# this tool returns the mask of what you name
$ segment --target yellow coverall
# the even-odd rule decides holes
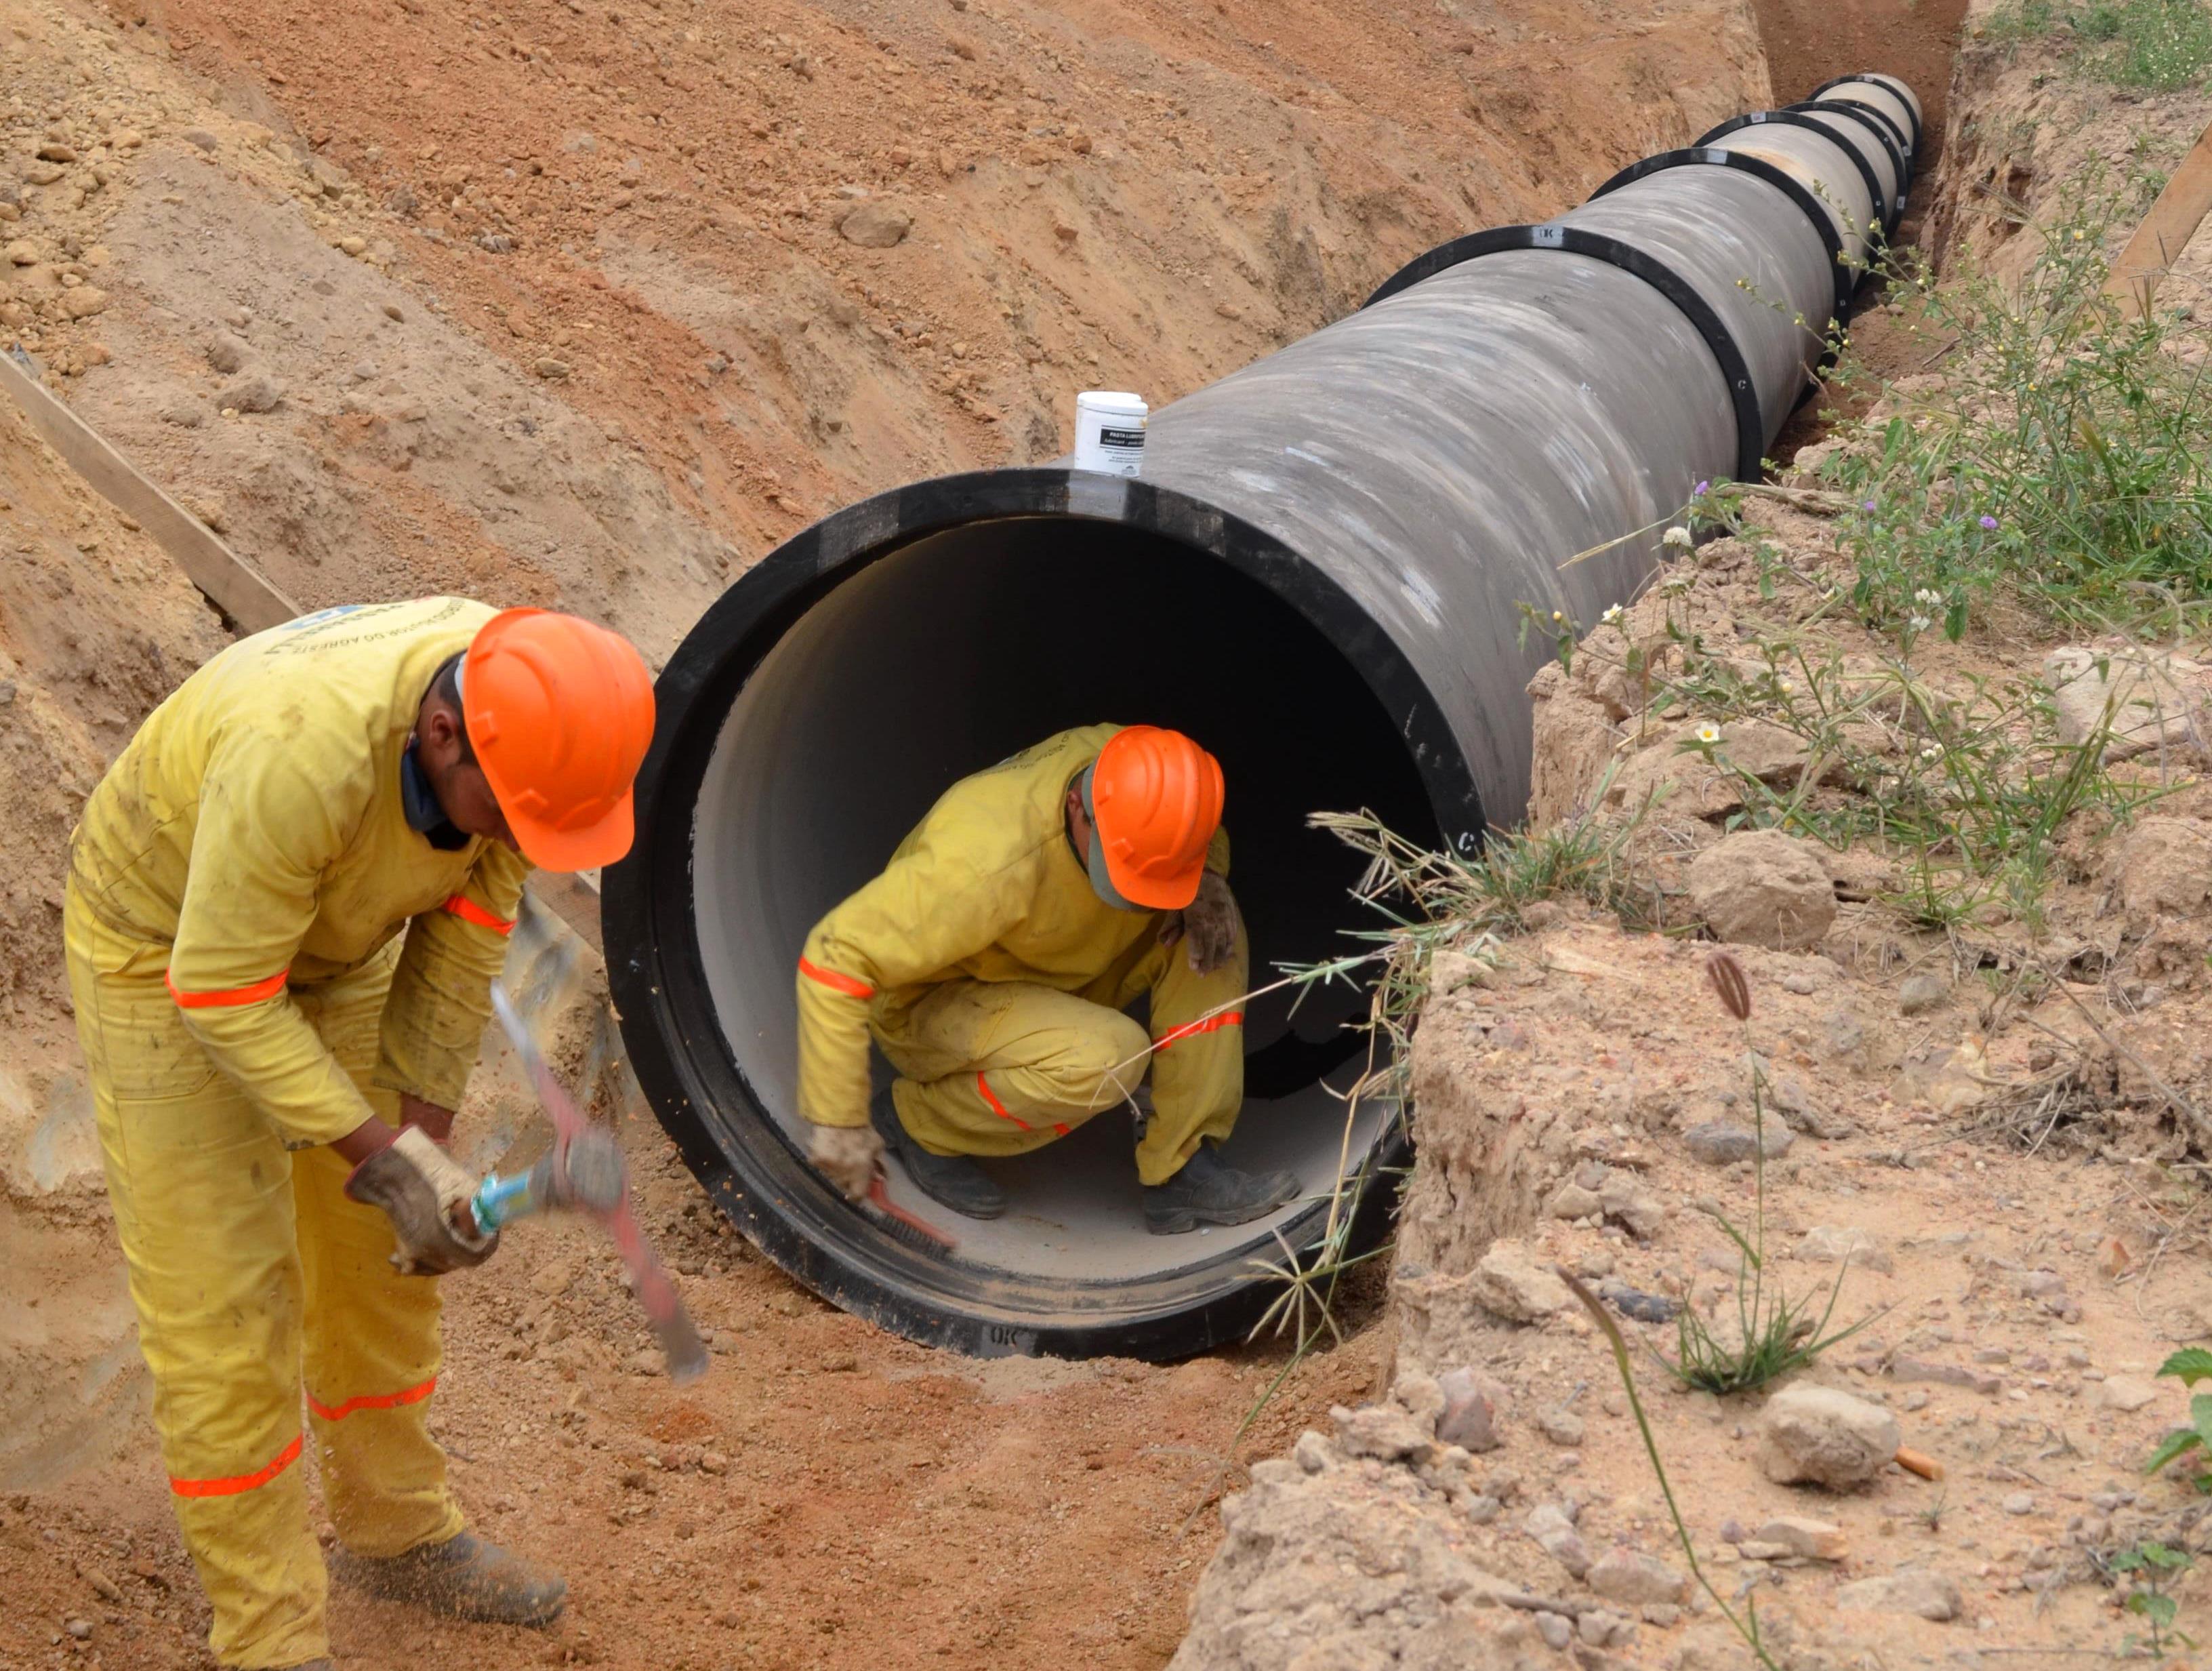
[[[152,715],[89,799],[72,841],[64,921],[71,990],[165,1461],[185,1537],[214,1609],[210,1645],[224,1666],[284,1668],[325,1655],[324,1564],[308,1524],[301,1469],[303,1390],[332,1520],[348,1548],[376,1558],[451,1537],[463,1525],[425,1416],[440,1363],[436,1283],[393,1272],[389,1222],[342,1194],[349,1167],[327,1144],[374,1116],[396,1124],[401,1093],[455,1108],[474,1063],[527,867],[507,849],[477,838],[441,851],[407,821],[400,786],[401,759],[434,674],[495,612],[465,599],[434,599],[324,612],[244,640],[209,662]]]
[[[1115,909],[1097,896],[1066,833],[1066,791],[1120,727],[1097,724],[1063,732],[993,768],[956,783],[898,848],[886,870],[823,917],[807,938],[798,977],[800,1113],[817,1125],[856,1126],[868,1120],[871,1033],[901,1076],[892,1091],[903,1127],[932,1154],[1006,1156],[1041,1147],[1123,1100],[1144,1078],[1150,1045],[1154,1111],[1135,1154],[1141,1182],[1158,1185],[1177,1173],[1203,1138],[1225,1139],[1242,1107],[1243,1013],[1231,1005],[1246,989],[1249,950],[1240,920],[1232,957],[1206,977],[1191,971],[1186,942],[1159,943],[1170,913]],[[1121,1011],[1149,991],[1152,1034]],[[1227,874],[1226,832],[1216,832],[1208,868]]]

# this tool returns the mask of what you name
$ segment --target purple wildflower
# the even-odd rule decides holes
[[[1863,502],[1863,509],[1866,511],[1870,512],[1876,510],[1876,502],[1871,499]]]
[[[1996,531],[2000,526],[1998,520],[1992,515],[1984,514],[1979,517],[1979,524],[1982,528],[1988,531]]]
[[[1711,485],[1710,481],[1700,480],[1692,490],[1692,497],[1704,497],[1709,492]]]

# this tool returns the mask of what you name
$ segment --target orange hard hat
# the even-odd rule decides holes
[[[651,676],[639,652],[621,635],[572,615],[519,607],[498,613],[478,631],[462,664],[462,708],[469,741],[525,857],[543,869],[568,872],[611,863],[628,853],[634,838],[632,783],[653,738],[655,709]]]
[[[1199,887],[1210,842],[1220,822],[1224,795],[1224,774],[1214,758],[1185,735],[1164,729],[1139,724],[1122,729],[1109,739],[1091,771],[1089,807],[1109,879],[1115,891],[1133,905],[1152,909],[1179,910],[1191,904]]]

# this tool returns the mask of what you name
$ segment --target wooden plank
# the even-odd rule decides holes
[[[2104,291],[2120,302],[2126,317],[2140,318],[2150,312],[2158,282],[2171,270],[2212,207],[2212,125],[2209,126],[2171,177],[2114,265]]]
[[[179,564],[193,584],[228,618],[249,633],[274,626],[306,613],[143,473],[48,389],[15,357],[0,349],[0,387],[13,397],[43,439],[95,491],[137,522]]]

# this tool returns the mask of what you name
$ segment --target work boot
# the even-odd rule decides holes
[[[1146,1186],[1143,1191],[1146,1228],[1153,1235],[1172,1235],[1189,1232],[1200,1225],[1236,1225],[1262,1217],[1292,1201],[1299,1192],[1298,1179],[1287,1170],[1250,1174],[1229,1166],[1211,1143],[1201,1143],[1179,1172],[1162,1184]]]
[[[566,1583],[559,1576],[540,1573],[511,1552],[465,1530],[441,1543],[422,1546],[392,1558],[367,1558],[340,1550],[331,1561],[332,1576],[382,1599],[413,1603],[441,1616],[471,1621],[531,1627],[548,1626],[560,1615],[565,1603]]]
[[[900,1158],[915,1183],[933,1199],[963,1216],[977,1220],[996,1219],[1004,1214],[1007,1203],[1005,1192],[969,1156],[939,1156],[927,1150],[905,1131],[888,1087],[871,1101],[871,1121],[887,1145]]]

